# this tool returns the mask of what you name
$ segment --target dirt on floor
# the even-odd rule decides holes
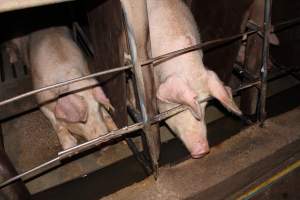
[[[210,194],[209,199],[223,199],[234,192],[240,187],[247,184],[267,172],[271,168],[276,166],[276,162],[278,162],[286,156],[291,155],[300,150],[299,144],[300,138],[300,106],[298,108],[274,118],[267,120],[263,129],[257,125],[250,127],[214,148],[213,148],[208,156],[198,160],[189,160],[173,167],[165,167],[161,169],[159,179],[156,181],[151,177],[143,181],[104,198],[105,200],[120,199],[143,199],[147,200],[162,199],[188,199],[186,198],[196,199],[202,197],[206,200]],[[249,168],[251,165],[252,170],[248,170],[246,174],[242,174],[242,179],[238,182],[225,185],[214,192],[209,189],[224,182],[229,178]],[[285,151],[289,153],[282,153],[277,155],[271,160],[258,165],[256,164],[279,152],[284,148],[290,146],[292,148]],[[297,145],[292,145],[297,141]]]

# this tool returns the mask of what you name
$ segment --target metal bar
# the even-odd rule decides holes
[[[150,130],[151,124],[149,124],[149,111],[146,105],[147,102],[148,104],[151,102],[147,101],[146,100],[145,82],[140,61],[140,57],[138,56],[137,47],[134,29],[130,23],[129,15],[128,15],[127,11],[126,6],[122,0],[121,3],[123,10],[125,25],[127,35],[127,39],[131,56],[131,60],[133,64],[134,73],[134,77],[136,82],[136,86],[138,98],[139,100],[139,104],[141,111],[142,120],[144,124],[144,132],[146,136],[147,140],[147,145],[143,145],[143,149],[148,149],[150,153],[151,163],[154,169],[154,171],[158,169],[158,164],[157,162],[158,158],[153,157],[151,153],[154,149],[155,147],[152,145],[153,141],[152,143],[153,138],[151,136],[151,132]],[[144,13],[148,18],[147,11],[146,0],[143,0],[145,5],[144,9]],[[145,39],[147,38],[145,34]],[[153,173],[156,174],[158,173]]]
[[[40,170],[43,172],[42,170],[47,168],[48,169],[49,165],[56,165],[52,167],[54,167],[61,163],[59,162],[66,158],[68,158],[93,148],[101,144],[113,139],[123,136],[128,133],[143,129],[146,125],[142,122],[140,122],[132,125],[128,126],[122,128],[108,133],[104,135],[76,146],[63,151],[59,152],[57,157],[49,161],[31,169],[23,173],[9,179],[5,181],[0,184],[0,189],[5,186],[10,184],[19,179],[23,178],[28,175],[36,172]],[[157,115],[150,119],[149,118],[149,123],[152,124],[159,122],[175,115],[184,111],[188,109],[185,105],[180,105],[161,113]],[[252,82],[241,86],[233,91],[233,94],[235,94],[241,90],[260,84],[260,80],[255,82]],[[199,103],[203,103],[209,101],[213,99],[213,97],[208,97],[199,101]]]
[[[25,93],[22,94],[6,100],[0,102],[0,106],[2,106],[15,101],[19,100],[23,98],[28,97],[41,92],[55,88],[70,84],[76,82],[99,76],[115,72],[126,70],[132,68],[132,65],[128,65],[122,67],[104,71],[95,73],[85,76],[77,78],[76,78],[63,82],[48,86]]]
[[[139,151],[135,144],[131,138],[125,138],[126,142],[133,154],[136,160],[141,164],[147,175],[150,175],[152,172],[152,170],[147,160],[144,156],[142,152],[139,152]]]
[[[264,22],[264,28],[263,32],[264,36],[263,41],[262,63],[261,74],[261,86],[259,108],[259,120],[262,126],[264,122],[266,117],[266,113],[265,106],[266,106],[267,78],[268,73],[267,69],[269,57],[269,37],[271,25],[271,6],[272,0],[265,0]]]
[[[27,8],[40,6],[53,4],[66,2],[75,1],[73,0],[25,0],[19,1],[21,0],[1,0],[0,3],[0,13],[10,11],[22,9]]]
[[[141,112],[143,120],[144,123],[148,122],[148,117],[146,108],[145,103],[145,96],[143,76],[139,59],[137,55],[137,50],[135,38],[134,33],[130,24],[129,25],[128,17],[125,9],[122,4],[125,21],[125,25],[127,30],[127,37],[128,39],[130,52],[133,65],[134,72],[135,76],[137,89],[138,97],[140,102]]]
[[[178,50],[153,58],[150,59],[141,63],[142,66],[144,66],[148,65],[152,63],[155,64],[159,62],[163,62],[177,56],[194,51],[201,49],[202,49],[211,45],[222,44],[225,42],[233,41],[246,35],[250,35],[258,32],[260,30],[251,30],[249,31],[224,38],[221,38],[205,42],[201,43],[185,48]]]
[[[80,37],[82,38],[83,42],[87,49],[88,53],[90,53],[92,57],[93,56],[95,55],[93,47],[89,39],[86,35],[82,28],[81,27],[78,22],[74,22],[73,24],[73,28],[74,28],[76,33],[76,31],[78,32]],[[78,35],[77,36],[78,38]]]
[[[146,66],[152,63],[162,62],[164,61],[180,55],[206,47],[210,45],[226,42],[228,42],[244,36],[245,35],[249,35],[254,33],[258,31],[256,30],[254,31],[249,31],[244,33],[221,39],[218,39],[191,46],[186,48],[169,53],[153,58],[146,60],[148,61],[141,62],[141,66]],[[55,88],[70,84],[76,82],[103,75],[120,71],[126,70],[132,68],[132,65],[128,65],[113,69],[95,73],[85,76],[69,80],[63,82],[48,86],[28,92],[22,94],[8,99],[0,102],[0,107],[9,103],[34,95],[34,94],[49,90]]]
[[[235,63],[233,68],[238,74],[239,75],[243,77],[244,78],[245,78],[249,81],[253,81],[257,80],[258,77],[254,77],[246,68],[244,68],[240,65],[236,63]]]
[[[145,136],[143,132],[141,132],[141,139],[143,146],[143,152],[139,152],[137,148],[135,153],[134,151],[134,155],[135,154],[137,160],[142,164],[148,175],[149,173],[149,176],[152,172],[151,166],[149,160],[149,156],[146,155],[150,155],[149,152],[148,148],[145,147],[147,144]],[[133,120],[136,123],[142,121],[142,117],[140,113],[136,110],[130,106],[127,106],[127,110],[129,115]],[[126,140],[129,139],[131,138],[126,138]]]
[[[146,151],[148,150],[149,155],[152,162],[153,174],[154,178],[157,179],[159,172],[159,166],[158,159],[159,161],[161,143],[160,138],[160,131],[159,124],[154,124],[145,127],[144,131],[146,135],[142,135],[144,150]],[[145,87],[146,93],[146,101],[148,109],[148,113],[149,117],[153,117],[154,115],[158,114],[158,109],[157,102],[155,98],[152,97],[156,95],[156,90],[154,72],[154,63],[151,63],[147,68],[143,69],[143,74],[146,78],[144,83],[149,85]],[[145,44],[147,47],[148,52],[145,56],[152,58],[152,51],[151,40],[150,25],[147,0],[144,0],[144,8],[145,22],[147,30],[145,37]],[[146,148],[146,143],[149,148]]]
[[[273,28],[272,32],[277,32],[290,27],[291,26],[296,25],[300,23],[300,17],[296,18],[289,20],[278,23],[274,25],[273,24]]]

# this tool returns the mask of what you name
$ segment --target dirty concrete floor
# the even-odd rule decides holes
[[[62,185],[50,189],[37,194],[34,196],[34,200],[67,199],[85,200],[86,199],[92,200],[109,195],[131,185],[139,182],[145,178],[146,176],[141,167],[132,157],[130,157],[85,176],[87,177],[77,179]],[[282,160],[286,159],[291,153],[289,150],[297,149],[300,145],[300,144],[288,145],[287,150],[281,151],[268,158],[268,160],[261,163],[258,163],[253,167],[246,168],[245,173],[238,173],[230,179],[226,179],[214,188],[210,188],[203,193],[210,195],[216,193],[215,189],[224,190],[224,183],[226,188],[232,185],[234,180],[236,180],[235,187],[240,188],[240,180],[248,180],[249,182],[253,181],[246,178],[252,174],[256,174],[261,171],[261,167],[268,170],[269,162],[274,166],[279,165]],[[228,140],[238,133],[243,135],[245,132],[240,132],[243,127],[239,120],[235,120],[231,117],[226,117],[209,124],[208,127],[210,145],[215,149],[221,149],[218,151],[222,151],[222,146],[226,140]],[[300,92],[299,94],[300,84],[268,99],[267,108],[269,117],[277,116],[295,108],[295,107],[299,106],[300,98]],[[180,141],[174,139],[162,145],[162,152],[160,162],[161,165],[165,167],[172,167],[189,158],[188,153],[183,146]],[[268,142],[262,139],[263,143],[251,140],[254,150],[257,145],[266,143]],[[229,159],[223,159],[219,165],[225,167]],[[246,158],[243,159],[246,163],[248,155],[245,148]],[[243,146],[239,146],[240,151],[243,152],[244,148]],[[210,154],[204,159],[208,159],[212,156]],[[220,134],[220,127],[222,127],[222,134]]]
[[[157,181],[150,177],[138,183],[121,190],[103,199],[132,199],[150,199],[197,199],[201,198],[206,199],[223,199],[237,190],[253,181],[267,172],[279,162],[285,159],[285,156],[290,156],[300,152],[300,125],[299,121],[300,117],[300,106],[292,111],[266,121],[264,129],[256,125],[248,128],[226,141],[211,150],[210,154],[202,159],[198,160],[189,160],[172,167],[165,167],[160,170],[160,175]],[[240,179],[236,184],[234,181],[214,191],[210,190],[215,186],[221,184],[229,178],[245,170],[249,169],[250,165],[253,170],[246,173],[248,175]],[[284,152],[275,156],[273,160],[257,166],[257,163],[266,159],[270,156],[284,150]],[[291,149],[286,149],[289,145]]]
[[[252,200],[299,200],[300,198],[300,179],[299,181],[300,175],[300,169],[298,169],[288,174],[283,178],[279,180],[265,190],[253,196]]]

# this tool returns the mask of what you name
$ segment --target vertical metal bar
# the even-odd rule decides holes
[[[125,7],[121,1],[124,14],[125,23],[127,34],[127,35],[132,62],[134,71],[136,84],[137,88],[137,93],[139,101],[140,108],[141,110],[142,120],[145,124],[149,124],[150,127],[149,120],[145,103],[145,88],[143,75],[141,65],[138,57],[137,48],[134,32],[129,21],[127,12]],[[145,132],[147,131],[146,129]]]
[[[125,8],[124,10],[123,8],[125,15],[125,23],[127,31],[127,35],[129,44],[129,48],[133,65],[134,72],[136,81],[138,97],[140,102],[141,111],[143,122],[146,123],[148,122],[148,117],[146,108],[145,103],[145,99],[144,82],[141,67],[139,59],[137,55],[137,48],[134,33],[132,28],[130,24],[129,23]]]
[[[152,161],[152,165],[155,179],[156,178],[158,178],[159,166],[158,161],[160,153],[160,133],[159,124],[154,124],[145,127],[148,128],[147,141],[150,148],[149,149]],[[150,117],[152,117],[157,114],[158,110],[157,101],[155,97],[153,101],[153,98],[151,97],[156,96],[156,90],[154,74],[154,66],[152,62],[151,65],[150,63],[147,70],[145,67],[143,72],[147,74],[148,78],[147,83],[152,85],[152,87],[147,86],[149,87],[146,89],[150,90],[147,97],[149,98],[148,101],[151,106],[150,107],[150,114],[149,112]],[[145,4],[145,17],[146,25],[147,33],[146,31],[147,37],[147,48],[148,52],[147,53],[148,57],[152,58],[151,38],[150,29],[150,25],[147,0],[144,0]]]
[[[143,146],[146,153],[148,149],[155,179],[158,175],[158,161],[160,149],[160,144],[159,129],[158,125],[152,125],[149,123],[149,119],[156,114],[156,105],[152,98],[155,91],[153,72],[152,66],[151,65],[146,68],[141,69],[141,64],[139,59],[148,59],[147,46],[147,41],[149,45],[149,32],[148,19],[147,4],[146,0],[142,0],[137,3],[133,0],[121,0],[122,6],[124,11],[125,19],[125,23],[127,31],[128,42],[134,68],[135,77],[138,97],[141,109],[141,113],[143,121],[145,125],[143,130],[145,134],[147,142],[143,141]],[[140,14],[142,14],[140,21],[141,24],[135,24],[136,20],[133,18]],[[136,43],[136,38],[138,38],[138,43]],[[141,27],[134,27],[139,26]]]
[[[271,6],[272,0],[265,0],[264,20],[264,25],[263,34],[264,36],[263,41],[263,45],[262,60],[263,62],[261,70],[261,85],[260,102],[259,119],[262,127],[266,117],[266,99],[267,93],[266,95],[267,89],[267,76],[268,74],[267,69],[269,57],[269,37],[271,25]]]

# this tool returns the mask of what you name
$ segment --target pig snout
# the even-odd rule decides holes
[[[190,146],[190,152],[192,157],[196,159],[196,158],[200,158],[209,153],[209,147],[207,139],[203,139],[205,138],[201,139],[195,142],[191,148]]]
[[[180,134],[180,139],[181,139],[193,158],[200,158],[209,153],[209,145],[206,136],[202,131],[205,130],[205,127],[201,128],[201,126],[197,131],[197,129],[190,121],[190,125],[192,125],[192,126],[191,130],[187,131],[185,131],[181,136]],[[201,123],[203,122],[199,122],[197,123]],[[201,131],[199,130],[204,129]],[[205,126],[205,125],[206,124],[202,125]]]

